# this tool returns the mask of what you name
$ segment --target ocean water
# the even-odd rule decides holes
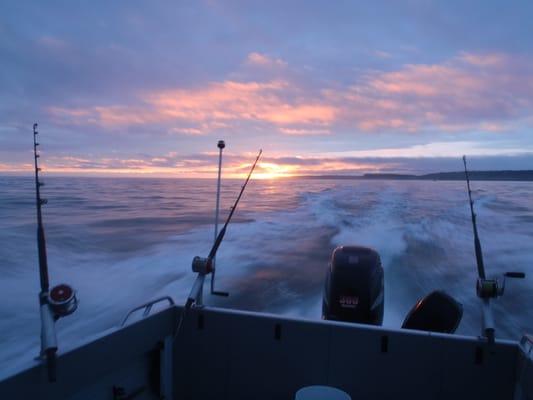
[[[319,319],[324,276],[331,251],[340,244],[359,244],[373,246],[381,255],[385,271],[385,326],[399,327],[405,315],[418,299],[436,288],[445,290],[463,304],[465,314],[457,333],[475,335],[480,333],[480,308],[475,293],[476,268],[467,196],[464,182],[293,180],[251,180],[217,256],[217,289],[231,292],[229,298],[205,296],[205,303],[216,306]],[[177,303],[184,302],[194,279],[190,262],[195,255],[206,256],[212,244],[216,182],[212,180],[148,179],[138,178],[67,178],[49,177],[42,193],[49,201],[44,210],[51,285],[67,281],[76,288],[80,302],[78,311],[57,323],[60,350],[64,350],[117,327],[127,312],[135,306],[162,295],[171,295]],[[29,178],[0,176],[0,376],[18,369],[39,353],[40,328],[38,306],[39,284],[33,180]],[[488,276],[498,276],[509,270],[526,271],[527,279],[508,281],[505,296],[495,302],[496,336],[516,340],[526,331],[533,332],[533,183],[513,182],[473,182],[479,228]],[[226,216],[242,184],[239,180],[224,180],[222,190],[222,217]]]

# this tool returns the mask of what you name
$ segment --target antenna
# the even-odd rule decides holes
[[[192,262],[192,268],[193,272],[197,273],[197,277],[194,283],[186,302],[175,332],[174,339],[178,336],[186,313],[195,303],[201,306],[201,297],[203,290],[203,286],[206,275],[214,272],[213,263],[217,252],[224,238],[228,226],[238,205],[248,183],[262,153],[262,150],[260,150],[252,166],[236,200],[232,207],[223,227],[218,234],[208,255],[206,258],[195,256]],[[225,292],[217,292],[213,294],[218,294],[224,296],[229,296],[229,294]]]
[[[222,157],[222,152],[225,147],[225,143],[223,140],[219,140],[217,146],[219,149],[218,175],[217,184],[216,206],[215,208],[215,219],[214,240],[215,244],[218,234],[218,228],[220,205],[220,199],[221,179]],[[214,257],[212,261],[211,287],[211,294],[214,295],[224,296],[228,296],[228,293],[215,291],[214,286],[216,267],[216,257]]]
[[[478,278],[476,288],[477,295],[482,301],[482,317],[483,321],[482,334],[487,339],[490,344],[493,344],[495,340],[495,327],[490,300],[499,296],[503,296],[505,288],[505,278],[525,278],[524,272],[505,272],[501,283],[496,279],[486,279],[482,250],[477,228],[476,217],[470,184],[470,180],[466,160],[466,156],[463,156],[463,161],[467,186],[471,215],[474,237],[475,252],[478,272]]]
[[[73,289],[69,286],[65,284],[56,285],[49,293],[49,283],[48,268],[44,228],[42,218],[42,205],[46,204],[47,200],[41,198],[40,189],[44,185],[39,178],[39,173],[41,169],[38,164],[38,159],[40,155],[37,150],[38,143],[37,140],[38,131],[37,130],[38,125],[36,122],[33,126],[34,156],[35,182],[36,192],[37,224],[37,237],[39,266],[41,290],[39,294],[41,325],[41,350],[39,358],[47,360],[48,378],[50,382],[56,382],[56,355],[58,347],[55,326],[55,321],[62,317],[70,314],[76,310],[78,302]]]

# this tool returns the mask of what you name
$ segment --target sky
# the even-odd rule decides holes
[[[160,1],[1,1],[0,6],[0,174],[30,174],[32,163],[32,124],[38,121],[44,172],[58,175],[215,177],[217,165],[217,140],[225,139],[224,174],[237,177],[246,172],[260,147],[264,153],[257,176],[268,178],[293,175],[358,174],[377,172],[418,173],[461,170],[461,155],[469,155],[472,169],[533,169],[533,1],[428,1]]]

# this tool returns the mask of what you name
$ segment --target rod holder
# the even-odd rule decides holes
[[[219,151],[218,169],[216,201],[215,214],[214,239],[215,244],[217,239],[218,233],[218,229],[220,209],[220,202],[221,182],[222,160],[223,150],[225,147],[225,143],[223,140],[219,140],[217,144]],[[216,291],[215,288],[216,261],[216,256],[211,259],[211,273],[212,271],[210,286],[210,291],[212,295],[226,296],[230,295],[228,293]]]

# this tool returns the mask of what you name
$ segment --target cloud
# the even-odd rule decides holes
[[[52,36],[42,36],[37,39],[37,44],[42,47],[46,49],[55,51],[59,51],[67,49],[68,45],[66,41]]]
[[[290,101],[284,96],[291,95],[291,86],[285,81],[272,81],[263,83],[255,82],[245,82],[225,81],[221,83],[213,83],[204,88],[193,90],[174,90],[158,92],[150,95],[147,99],[161,117],[173,118],[199,122],[238,120],[253,120],[271,123],[277,125],[300,123],[327,123],[333,120],[335,111],[332,107],[312,102],[304,98],[296,98]]]
[[[272,58],[264,54],[262,54],[257,52],[253,52],[248,54],[246,62],[250,65],[265,67],[286,67],[288,63],[278,58]]]
[[[524,56],[516,57],[501,53],[463,53],[437,64],[407,64],[396,70],[366,72],[351,85],[343,86],[330,82],[325,86],[316,87],[316,83],[289,75],[282,79],[259,81],[224,80],[193,88],[175,88],[140,93],[136,103],[131,105],[98,105],[82,108],[49,107],[48,111],[58,123],[77,124],[95,124],[108,129],[117,129],[130,126],[149,125],[169,126],[167,131],[189,135],[201,135],[223,130],[229,131],[242,128],[243,122],[250,128],[296,136],[333,134],[339,132],[439,132],[481,131],[504,132],[518,123],[532,124],[529,117],[533,111],[533,60]],[[250,53],[247,60],[258,65],[279,62],[259,53]]]
[[[508,57],[503,54],[499,53],[495,53],[475,54],[465,52],[460,55],[459,59],[463,60],[467,63],[473,65],[485,67],[490,66],[503,66],[508,63]]]
[[[50,156],[42,165],[45,174],[120,175],[176,176],[191,177],[216,177],[218,153],[201,153],[180,156],[173,154],[155,156],[138,154],[134,157],[92,158],[64,156]],[[360,159],[347,157],[343,158],[299,157],[267,157],[262,158],[258,164],[254,177],[261,178],[285,177],[306,174],[320,174],[326,171],[333,173],[340,171],[360,172],[376,171],[388,164],[386,161],[370,162]],[[255,156],[246,154],[235,155],[228,154],[224,155],[224,173],[226,177],[241,178],[248,173]],[[0,164],[0,171],[11,172],[32,172],[32,164],[18,165],[8,165]]]
[[[210,132],[222,127],[228,127],[230,122],[248,121],[264,123],[280,127],[307,124],[322,126],[334,121],[336,109],[316,101],[311,101],[304,96],[300,96],[286,81],[250,82],[225,81],[220,83],[215,82],[199,89],[178,89],[157,91],[142,96],[143,103],[137,106],[98,106],[83,108],[49,107],[48,111],[58,122],[63,121],[76,124],[92,123],[105,127],[114,127],[162,123],[177,121],[188,124],[187,127],[173,128],[173,130],[191,134],[200,134]]]
[[[513,57],[503,54],[475,54],[461,53],[459,56],[439,64],[409,64],[395,71],[385,72],[376,71],[368,73],[365,78],[347,90],[325,90],[330,102],[343,108],[338,118],[347,126],[355,126],[364,131],[376,131],[391,130],[413,132],[422,130],[459,131],[478,130],[503,131],[515,122],[526,118],[533,110],[533,60],[521,57]]]
[[[319,129],[291,128],[280,128],[280,131],[285,134],[290,135],[299,136],[320,135],[327,135],[331,134],[331,131],[327,129]]]
[[[266,154],[261,158],[254,176],[258,178],[271,178],[307,175],[359,175],[367,173],[423,173],[445,171],[457,171],[461,169],[461,154],[469,155],[473,169],[533,169],[533,152],[514,148],[504,149],[494,153],[479,143],[469,142],[442,142],[433,144],[376,150],[342,151],[303,156],[272,155]],[[215,178],[217,173],[218,151],[189,154],[178,154],[174,152],[163,154],[118,154],[112,157],[80,156],[49,156],[44,159],[42,165],[45,174],[74,175],[158,176],[200,178]],[[243,178],[248,172],[256,154],[241,153],[225,153],[224,158],[224,177],[229,178]],[[4,164],[0,165],[0,172],[9,173],[31,173],[34,168],[31,164]]]
[[[435,142],[424,144],[391,148],[384,148],[369,150],[342,151],[322,153],[322,156],[341,158],[347,157],[366,158],[399,159],[404,158],[453,158],[458,159],[463,155],[487,157],[496,156],[508,156],[533,155],[533,149],[526,149],[518,147],[506,147],[494,148],[483,143],[471,141],[451,141],[447,142]]]
[[[371,53],[374,55],[379,58],[384,59],[388,59],[393,57],[393,55],[391,53],[380,50],[375,50]]]

